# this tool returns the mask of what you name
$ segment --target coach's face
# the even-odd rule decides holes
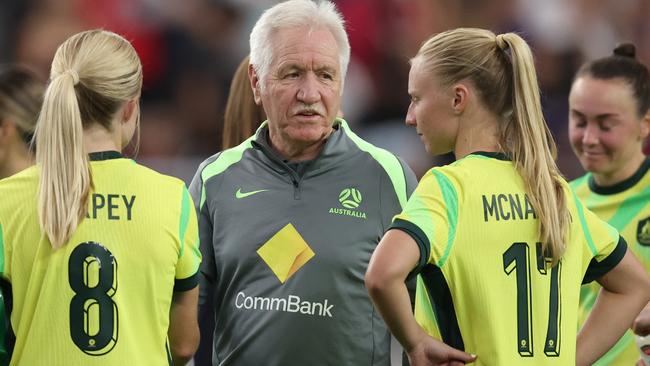
[[[261,76],[265,79],[261,81],[253,68],[250,72],[256,102],[262,104],[269,121],[269,131],[271,142],[282,150],[308,147],[326,139],[332,131],[332,126],[339,110],[341,93],[341,69],[337,42],[329,31],[322,28],[293,27],[276,30],[272,38],[274,56],[267,74]]]

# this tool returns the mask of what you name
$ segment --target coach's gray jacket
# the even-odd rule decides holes
[[[203,278],[201,293],[203,302],[207,293],[214,292],[216,325],[214,333],[213,364],[245,366],[332,365],[390,365],[390,338],[386,326],[373,306],[364,286],[364,277],[368,262],[379,240],[395,215],[399,212],[417,183],[413,172],[395,156],[364,141],[354,134],[343,120],[337,120],[322,152],[313,161],[289,165],[269,147],[266,123],[253,136],[237,147],[216,154],[202,163],[190,187],[197,209],[203,258],[201,270]]]

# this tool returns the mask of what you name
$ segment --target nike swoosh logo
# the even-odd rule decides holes
[[[236,191],[235,196],[238,200],[239,199],[245,198],[253,195],[259,193],[267,191],[266,189],[253,191],[247,192],[241,192],[241,188],[240,188]]]

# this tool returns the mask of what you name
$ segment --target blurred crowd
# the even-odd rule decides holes
[[[403,124],[409,100],[407,93],[408,60],[429,35],[451,28],[465,26],[488,28],[498,33],[516,31],[531,43],[536,59],[546,118],[558,142],[560,167],[569,180],[583,173],[569,146],[567,136],[567,97],[575,69],[585,60],[609,55],[616,44],[623,41],[631,41],[637,45],[637,57],[647,64],[650,60],[650,0],[339,0],[335,1],[346,19],[352,50],[352,58],[345,85],[342,110],[344,117],[359,134],[379,146],[386,147],[406,159],[419,176],[434,164],[446,163],[445,159],[433,160],[427,156],[414,132]],[[220,150],[224,109],[231,78],[240,61],[248,52],[248,36],[254,22],[264,9],[278,1],[263,0],[1,0],[0,5],[0,62],[18,62],[27,65],[46,79],[55,48],[69,36],[84,29],[103,28],[122,34],[133,43],[143,61],[145,78],[142,99],[141,137],[137,159],[144,164],[189,181],[199,162]]]

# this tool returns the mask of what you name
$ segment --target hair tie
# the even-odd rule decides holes
[[[502,50],[506,51],[509,47],[508,43],[505,41],[504,36],[503,34],[500,34],[496,36],[496,45]]]
[[[69,69],[65,72],[67,73],[71,76],[73,80],[73,84],[76,85],[79,83],[79,76],[76,70],[72,69]]]
[[[636,59],[636,47],[631,43],[623,43],[618,45],[617,45],[615,49],[613,51],[613,55],[615,56],[628,57],[626,58]]]

